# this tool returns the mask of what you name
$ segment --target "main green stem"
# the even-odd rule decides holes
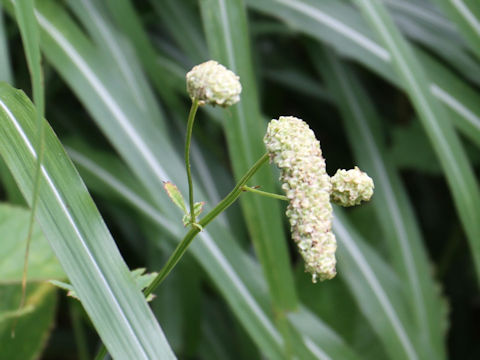
[[[256,162],[240,180],[231,192],[213,209],[201,219],[198,223],[202,228],[206,226],[222,212],[234,203],[243,192],[243,188],[251,177],[255,174],[262,165],[268,161],[269,157],[267,153],[266,153]],[[150,295],[156,288],[165,279],[181,258],[196,235],[200,232],[200,229],[196,227],[192,227],[176,248],[164,266],[149,286],[144,291],[145,296]]]
[[[194,207],[193,184],[191,172],[190,157],[190,148],[192,135],[195,116],[199,105],[199,101],[197,99],[193,99],[188,118],[185,148],[185,160],[189,191],[189,201],[191,222],[193,225],[196,221]]]

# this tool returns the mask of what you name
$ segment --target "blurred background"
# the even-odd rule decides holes
[[[196,187],[210,209],[233,187],[237,178],[261,155],[267,121],[283,115],[297,116],[308,123],[320,141],[329,174],[357,165],[374,179],[376,188],[373,202],[347,210],[335,209],[340,223],[333,228],[339,239],[339,264],[337,278],[313,285],[293,244],[284,212],[286,206],[272,200],[254,200],[247,194],[212,226],[212,235],[226,257],[236,271],[270,318],[287,313],[292,339],[304,340],[305,352],[296,353],[297,358],[430,359],[476,359],[480,357],[480,298],[478,293],[480,248],[478,175],[480,160],[480,6],[475,0],[452,3],[446,0],[384,0],[379,2],[336,0],[158,0],[144,1],[122,0],[37,0],[37,17],[41,34],[47,119],[80,172],[130,269],[159,270],[176,244],[124,191],[109,183],[100,168],[161,212],[182,233],[181,218],[168,208],[163,190],[140,165],[118,122],[108,109],[108,102],[95,88],[109,94],[149,147],[186,195],[181,159],[189,102],[183,77],[193,65],[214,58],[240,75],[243,88],[241,103],[229,109],[202,108],[196,121],[192,153]],[[261,339],[263,334],[243,310],[249,304],[237,304],[226,280],[216,278],[217,267],[208,264],[207,250],[199,245],[183,259],[159,290],[152,306],[172,348],[180,359],[248,359],[275,358]],[[100,341],[79,302],[56,289],[43,304],[49,312],[32,341],[32,350],[22,355],[22,359],[92,359]],[[0,16],[0,78],[31,95],[30,78],[18,29],[9,1],[4,0]],[[2,202],[17,206],[26,206],[7,169],[2,163],[0,193]],[[276,171],[265,170],[250,184],[280,192]],[[0,314],[0,343],[15,352],[21,340],[13,344]],[[335,347],[324,347],[317,327],[327,328]],[[0,287],[18,286],[4,281]]]

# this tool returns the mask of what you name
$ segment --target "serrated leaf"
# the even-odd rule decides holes
[[[194,204],[194,210],[195,222],[196,220],[203,210],[203,209],[205,202],[198,202]],[[182,219],[183,224],[185,227],[192,223],[191,222],[190,214],[188,213],[184,215]]]

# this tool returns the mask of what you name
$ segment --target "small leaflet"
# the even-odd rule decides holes
[[[205,202],[198,202],[194,204],[194,208],[195,222],[197,218],[200,215],[203,210],[203,209]],[[191,220],[190,215],[191,214],[187,213],[183,216],[183,218],[182,220],[185,227],[191,224]]]
[[[182,195],[176,185],[169,181],[165,182],[164,183],[164,188],[166,191],[172,202],[182,210],[184,214],[188,214],[188,212]]]

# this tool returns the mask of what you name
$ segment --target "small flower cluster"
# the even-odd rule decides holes
[[[335,237],[331,230],[332,222],[332,208],[330,204],[330,197],[332,186],[325,168],[325,161],[322,156],[320,145],[313,132],[306,123],[296,117],[281,117],[277,120],[272,120],[269,124],[264,142],[271,159],[281,170],[282,187],[289,200],[287,211],[292,230],[292,236],[298,247],[301,254],[305,261],[305,270],[311,273],[313,282],[334,278],[336,272],[335,252],[337,247]]]
[[[198,100],[200,105],[210,104],[225,107],[231,106],[239,101],[242,88],[238,76],[214,60],[210,60],[192,68],[186,75],[187,89],[189,95],[192,100]]]
[[[332,188],[331,200],[340,206],[347,207],[358,205],[363,201],[369,201],[373,194],[374,186],[373,181],[366,173],[361,171],[357,166],[353,169],[347,170],[341,169],[337,170],[336,174],[331,178]]]
[[[305,271],[312,273],[312,282],[330,279],[336,275],[336,265],[335,252],[337,246],[335,236],[331,231],[333,212],[330,202],[331,198],[345,206],[350,206],[369,199],[373,193],[373,181],[364,173],[357,168],[347,171],[341,170],[331,179],[326,172],[325,160],[322,156],[320,145],[313,132],[304,121],[294,117],[281,117],[270,122],[264,140],[270,158],[281,170],[281,177],[282,187],[289,201],[286,214],[290,222],[293,237],[305,262]]]

